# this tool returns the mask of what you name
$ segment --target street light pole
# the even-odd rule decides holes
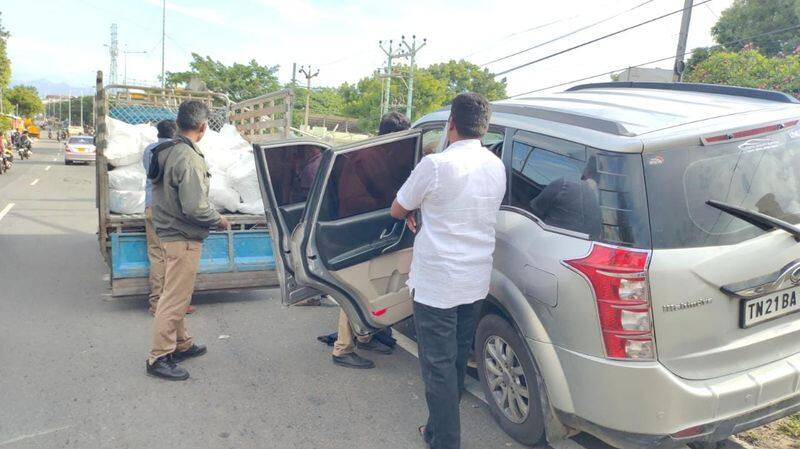
[[[68,130],[71,125],[71,89],[72,88],[68,89]]]
[[[130,54],[145,54],[148,52],[146,51],[129,51],[125,50],[124,52],[123,50],[124,60],[124,79],[123,84],[127,85],[127,55]]]

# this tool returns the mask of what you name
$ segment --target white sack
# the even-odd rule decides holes
[[[243,203],[261,202],[261,196],[259,182],[256,174],[256,170],[253,153],[248,153],[237,161],[228,169],[227,173],[231,186],[239,193]]]
[[[155,126],[151,126],[150,124],[140,124],[134,126],[139,136],[139,144],[141,148],[140,153],[143,154],[145,148],[149,145],[153,143],[157,142],[158,138],[157,139],[158,132]]]
[[[145,191],[131,191],[109,190],[109,207],[111,212],[119,214],[133,214],[144,213],[145,207]]]
[[[126,191],[144,191],[146,182],[146,173],[141,163],[137,163],[126,166],[118,167],[108,172],[109,190]]]
[[[251,202],[240,203],[238,207],[238,213],[248,214],[261,215],[265,213],[263,203],[259,198],[259,200]]]
[[[238,193],[230,187],[226,174],[222,172],[212,171],[209,190],[209,200],[214,207],[220,212],[227,211],[231,213],[237,213],[240,199]]]

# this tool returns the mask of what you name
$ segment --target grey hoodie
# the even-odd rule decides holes
[[[208,201],[209,183],[210,175],[202,151],[189,139],[179,135],[177,144],[157,154],[159,169],[158,175],[153,181],[152,202],[151,206],[154,226],[160,239],[164,241],[177,241],[181,240],[202,241],[208,237],[210,229],[218,226],[221,216]]]

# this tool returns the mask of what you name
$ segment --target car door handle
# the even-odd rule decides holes
[[[396,221],[389,230],[389,228],[384,228],[381,233],[379,237],[379,240],[383,240],[395,236],[399,222]]]

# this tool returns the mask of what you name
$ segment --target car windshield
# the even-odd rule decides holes
[[[668,150],[647,154],[644,159],[653,244],[656,248],[698,247],[735,244],[768,233],[754,225],[708,205],[706,201],[713,200],[758,212],[794,224],[800,223],[800,130],[788,130],[776,134],[723,144]]]
[[[73,137],[69,139],[68,143],[72,145],[89,145],[93,144],[93,139],[90,137]]]

